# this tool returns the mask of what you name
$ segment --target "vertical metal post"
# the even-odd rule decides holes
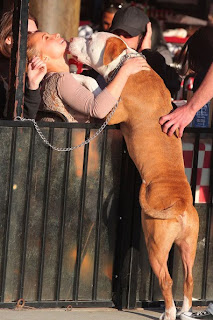
[[[127,306],[128,309],[134,309],[136,305],[137,288],[138,280],[139,257],[140,247],[140,240],[142,231],[141,212],[141,208],[139,202],[139,193],[142,181],[139,173],[136,167],[133,165],[133,178],[134,176],[133,185],[133,201],[132,220],[131,241],[130,262],[128,287]]]
[[[56,301],[59,301],[60,297],[61,280],[62,272],[63,257],[64,249],[65,228],[66,216],[67,207],[68,189],[69,178],[70,158],[70,152],[66,153],[65,161],[64,176],[63,197],[62,212],[60,230],[60,238],[59,236],[60,242],[59,247],[58,270],[57,274],[58,274],[57,278],[57,282],[55,298]],[[72,135],[72,131],[69,129],[67,132],[67,146],[71,146]]]
[[[5,296],[6,276],[7,272],[8,254],[9,237],[10,233],[11,214],[12,198],[13,185],[14,171],[15,155],[17,136],[17,128],[14,128],[13,131],[12,135],[11,150],[10,163],[9,184],[8,188],[7,205],[7,211],[5,227],[4,232],[4,237],[3,254],[2,252],[3,256],[2,262],[3,260],[2,274],[0,280],[0,301],[4,303]]]
[[[37,301],[41,302],[42,298],[43,280],[44,271],[45,255],[46,238],[47,234],[48,215],[49,195],[49,191],[51,187],[50,182],[51,173],[52,153],[53,152],[51,148],[49,148],[48,153],[47,165],[47,169],[45,185],[45,195],[44,200],[45,198],[43,217],[42,236],[41,247],[40,264],[39,277],[38,284]],[[52,145],[53,142],[54,130],[52,127],[49,132],[49,140]]]
[[[34,154],[35,140],[35,131],[32,127],[30,146],[29,161],[28,166],[27,185],[28,187],[26,191],[26,199],[25,214],[24,218],[25,222],[24,223],[23,242],[23,246],[21,266],[20,286],[19,287],[19,298],[22,298],[24,293],[24,288],[25,268],[26,260],[27,244],[28,238],[29,218],[30,205],[31,187],[32,183],[33,165]]]
[[[84,157],[82,181],[81,190],[81,200],[79,216],[78,229],[77,235],[78,233],[77,246],[77,253],[75,269],[75,276],[73,286],[73,300],[78,301],[80,275],[80,273],[82,258],[82,246],[83,226],[84,215],[85,205],[86,190],[87,178],[88,160],[89,150],[89,144],[87,144],[84,149]],[[90,130],[86,128],[85,140],[89,138],[90,134]]]
[[[106,156],[107,136],[107,130],[105,130],[103,134],[102,146],[101,155],[101,166],[100,170],[99,191],[98,195],[97,216],[96,234],[95,253],[95,259],[94,268],[93,285],[92,296],[92,300],[97,300],[98,279],[99,268],[100,252],[100,248],[101,230],[101,226],[103,211],[103,202],[104,182],[105,167],[106,161]]]
[[[9,90],[9,96],[7,110],[7,119],[13,119],[16,115],[20,116],[22,114],[23,106],[23,95],[25,80],[26,54],[27,37],[28,17],[28,10],[29,0],[14,0],[13,28],[13,45],[11,55],[10,71]]]
[[[113,298],[115,304],[118,309],[126,308],[129,307],[129,295],[130,275],[131,267],[132,251],[131,244],[132,246],[133,218],[134,198],[135,168],[133,163],[129,156],[127,152],[125,142],[124,144],[123,157],[122,161],[121,178],[120,199],[117,235],[117,246],[115,254],[116,259],[115,260],[114,275],[115,273],[114,286],[114,290],[115,294]],[[131,301],[131,305],[135,305],[136,301]]]
[[[198,159],[199,147],[200,139],[200,135],[198,132],[195,137],[194,150],[193,163],[192,174],[191,185],[193,200],[193,205],[195,202],[196,184],[197,178],[197,173]]]
[[[209,194],[210,200],[209,202],[206,223],[205,243],[204,258],[203,265],[203,269],[202,286],[201,299],[206,300],[206,296],[208,279],[209,260],[210,250],[211,233],[212,217],[212,208],[213,188],[213,137],[212,139],[211,159],[210,168],[210,181],[209,185],[210,187]]]

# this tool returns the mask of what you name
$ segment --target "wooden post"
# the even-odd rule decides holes
[[[45,31],[51,33],[60,33],[62,37],[68,40],[70,37],[77,36],[78,32],[79,21],[80,15],[80,4],[81,0],[37,0],[30,0],[30,13],[33,14],[37,18],[40,30]]]

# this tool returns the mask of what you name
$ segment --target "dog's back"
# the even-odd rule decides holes
[[[123,91],[121,96],[123,107],[128,113],[128,120],[121,124],[121,129],[126,141],[129,153],[140,173],[142,178],[146,183],[146,197],[150,207],[157,211],[165,210],[179,201],[179,211],[183,211],[188,202],[192,203],[191,190],[185,174],[181,141],[176,135],[169,137],[163,133],[159,124],[159,118],[172,110],[171,99],[170,94],[160,77],[152,70],[150,71],[143,71],[130,77]],[[143,200],[141,200],[142,208],[144,201],[144,191],[143,194]],[[166,210],[163,214],[165,218]]]

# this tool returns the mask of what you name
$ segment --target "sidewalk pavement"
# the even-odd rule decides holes
[[[164,308],[158,309],[146,309],[140,308],[128,310],[126,309],[119,311],[114,308],[75,308],[71,309],[59,308],[43,309],[26,307],[22,309],[6,309],[0,308],[0,320],[159,320],[160,314],[164,312]],[[193,311],[197,311],[207,309],[203,306],[198,307],[193,307]]]
[[[73,308],[72,310],[53,308],[55,309],[35,309],[37,308],[29,309],[25,308],[21,310],[9,309],[0,309],[0,320],[155,320],[159,319],[160,314],[164,310],[154,309],[148,309],[139,308],[132,310],[127,310],[119,311],[113,308]]]

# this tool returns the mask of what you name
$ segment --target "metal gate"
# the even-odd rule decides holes
[[[1,167],[0,182],[1,187],[0,200],[0,307],[14,306],[19,298],[25,299],[27,305],[48,307],[65,306],[71,304],[75,306],[111,306],[133,308],[137,306],[159,305],[163,302],[157,282],[151,271],[141,230],[140,211],[138,200],[138,193],[141,182],[136,169],[129,157],[118,126],[107,127],[105,131],[89,144],[70,153],[56,152],[45,146],[31,124],[14,121],[0,121],[0,163]],[[200,229],[198,247],[194,271],[195,279],[194,298],[201,304],[213,299],[213,249],[212,194],[212,157],[210,157],[208,199],[205,203],[196,204],[200,219]],[[92,124],[50,123],[40,123],[40,127],[50,142],[59,147],[77,145],[96,131],[96,126]],[[187,129],[183,140],[192,145],[192,165],[191,172],[193,197],[199,191],[196,183],[199,170],[200,145],[208,145],[208,153],[212,151],[212,129]],[[177,303],[182,299],[182,270],[177,252],[174,247],[170,252],[169,269],[174,281],[174,296]]]
[[[163,302],[158,285],[149,265],[141,227],[138,193],[141,182],[136,169],[129,157],[118,126],[107,127],[103,134],[86,146],[71,153],[58,153],[46,147],[35,132],[32,124],[13,121],[0,121],[0,209],[0,307],[14,306],[19,298],[25,299],[27,305],[48,307],[65,306],[71,304],[75,306],[115,306],[119,308],[133,308],[137,306],[158,305]],[[197,253],[194,270],[195,279],[194,294],[194,303],[204,304],[213,299],[213,239],[212,200],[213,162],[212,151],[213,129],[197,129],[187,128],[183,142],[189,145],[191,154],[191,165],[185,169],[191,169],[190,181],[195,204],[200,216],[200,229]],[[11,86],[8,118],[12,119],[15,114],[21,115],[25,68],[28,0],[13,0],[15,9],[13,34],[14,42],[11,60]],[[60,147],[76,145],[86,139],[97,127],[93,124],[51,123],[40,123],[43,132],[50,142]],[[169,259],[169,269],[174,281],[174,297],[177,303],[182,299],[182,270],[176,250],[172,248]],[[206,145],[209,156],[208,164],[200,168],[199,160],[202,156]],[[202,180],[201,169],[208,169],[206,189],[198,185],[198,181]],[[205,193],[205,202],[195,201],[200,190]]]

